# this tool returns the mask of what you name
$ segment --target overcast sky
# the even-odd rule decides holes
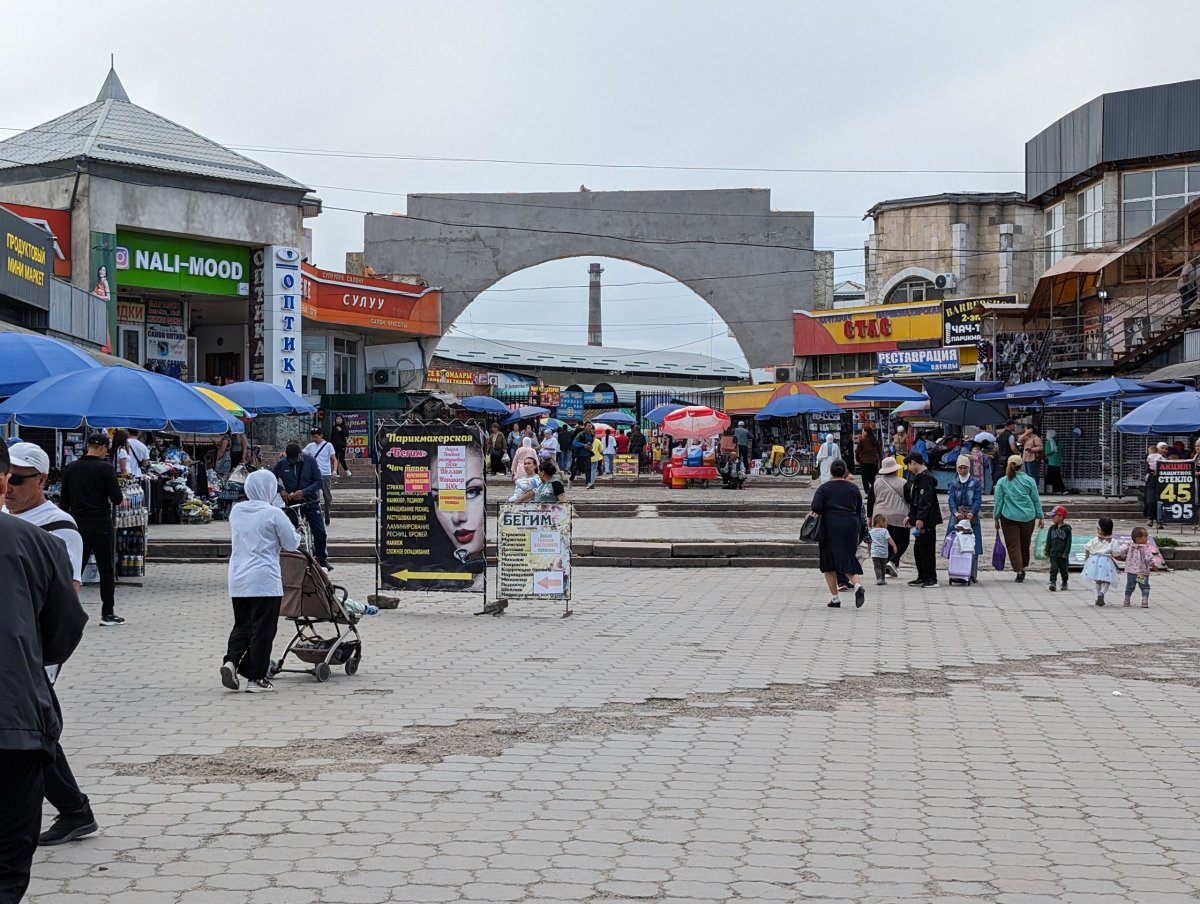
[[[266,163],[315,188],[327,206],[314,225],[316,264],[341,270],[345,252],[362,247],[362,211],[403,212],[406,193],[649,189],[770,187],[774,208],[815,211],[817,247],[840,249],[838,279],[860,273],[865,211],[880,199],[946,191],[1023,189],[1023,143],[1064,113],[1106,91],[1195,78],[1200,4],[1195,0],[1008,0],[1002,3],[788,0],[610,0],[589,4],[560,0],[373,0],[252,3],[211,0],[199,5],[152,2],[69,3],[58,0],[9,9],[1,65],[3,138],[91,101],[106,75],[110,52],[132,101]],[[606,344],[702,352],[741,362],[741,354],[706,304],[678,283],[634,265],[606,260]],[[587,261],[583,259],[544,265],[511,277],[473,304],[460,327],[496,338],[585,341]],[[621,168],[356,159],[339,152],[605,164]],[[721,171],[737,167],[869,171],[800,173]],[[709,171],[631,168],[627,165],[715,168]]]

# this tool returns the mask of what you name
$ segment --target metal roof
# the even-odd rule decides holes
[[[435,353],[439,357],[461,362],[499,366],[515,370],[535,368],[610,374],[649,374],[669,376],[710,377],[737,381],[747,378],[747,369],[730,362],[702,355],[677,352],[544,343],[515,340],[502,342],[476,338],[447,336],[442,338]]]
[[[0,142],[0,170],[61,163],[73,173],[75,161],[81,158],[113,164],[228,181],[285,188],[307,193],[308,188],[280,173],[131,102],[114,70],[110,70],[96,101]]]

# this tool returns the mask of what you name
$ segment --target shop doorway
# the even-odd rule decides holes
[[[242,380],[241,354],[237,353],[208,353],[206,357],[205,373],[208,382],[219,384],[237,382]]]
[[[119,324],[118,328],[119,346],[119,356],[137,365],[143,364],[143,351],[144,329],[141,325],[131,325]]]

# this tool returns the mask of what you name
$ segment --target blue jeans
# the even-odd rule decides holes
[[[1040,463],[1037,461],[1029,461],[1024,463],[1024,471],[1033,479],[1035,483],[1039,482]]]
[[[984,457],[982,463],[982,493],[989,496],[993,491],[993,463],[991,457]]]
[[[614,472],[615,460],[615,453],[607,453],[603,456],[604,460],[604,473],[611,476]]]

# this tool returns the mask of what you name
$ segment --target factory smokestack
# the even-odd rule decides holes
[[[587,344],[591,346],[602,346],[602,310],[601,277],[603,270],[599,263],[592,263],[589,267],[588,333]]]

